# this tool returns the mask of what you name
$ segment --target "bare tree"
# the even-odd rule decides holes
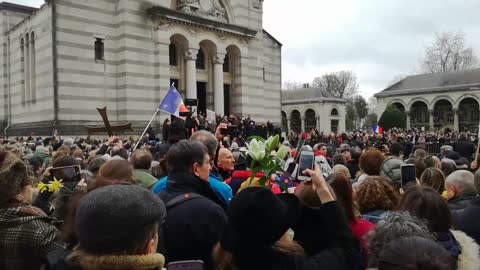
[[[303,84],[301,82],[297,81],[285,81],[282,86],[282,90],[294,90],[299,89],[303,87]]]
[[[376,97],[372,96],[369,98],[368,99],[368,103],[367,108],[368,106],[368,111],[370,114],[375,113],[375,112],[377,105],[377,101]]]
[[[440,34],[436,33],[436,38],[433,44],[427,47],[425,51],[425,55],[421,62],[422,67],[425,72],[432,73],[451,71],[462,70],[475,67],[477,63],[477,57],[471,47],[467,47],[464,34],[461,32],[453,33],[449,32],[445,32]]]
[[[357,92],[359,87],[357,82],[357,78],[354,72],[350,71],[339,71],[341,72],[336,72],[325,74],[319,77],[316,77],[311,84],[315,87],[324,88],[328,92],[334,96],[338,98],[345,98],[347,99],[353,97]]]

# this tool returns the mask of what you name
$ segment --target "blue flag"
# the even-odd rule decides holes
[[[159,107],[159,109],[163,111],[174,115],[178,117],[180,112],[188,112],[188,110],[184,104],[181,96],[177,89],[176,89],[174,85],[172,85],[169,90],[167,94],[164,98]]]

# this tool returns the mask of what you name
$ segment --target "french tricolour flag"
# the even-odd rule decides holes
[[[375,126],[374,124],[373,131],[376,133],[383,133],[383,131],[382,127],[377,124]]]
[[[170,114],[172,114],[178,117],[180,112],[188,112],[188,110],[184,104],[184,103],[180,94],[177,90],[173,84],[172,85],[167,94],[164,98],[159,107],[159,109],[166,112]]]

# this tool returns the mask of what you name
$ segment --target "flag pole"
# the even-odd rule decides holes
[[[133,153],[136,150],[142,139],[146,133],[148,129],[152,123],[155,117],[158,113],[160,110],[161,109],[157,108],[154,113],[148,124],[142,134],[140,138],[138,139],[136,144],[132,151]]]

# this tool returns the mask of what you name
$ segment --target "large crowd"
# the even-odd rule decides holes
[[[270,123],[259,124],[247,117],[216,119],[219,124],[213,125],[200,116],[192,124],[179,118],[165,121],[159,139],[151,129],[145,137],[137,139],[113,136],[105,139],[63,137],[57,132],[47,138],[38,138],[32,134],[29,138],[0,139],[0,269],[10,270],[37,269],[114,270],[141,269],[231,270],[254,269],[446,269],[480,269],[480,171],[478,167],[475,135],[448,131],[440,133],[395,129],[380,134],[364,131],[345,133],[320,132],[313,130],[307,134],[284,134],[272,156],[282,147],[287,153],[281,163],[284,167],[263,186],[252,180],[263,177],[262,172],[252,173],[255,160],[243,151],[252,138],[267,138],[282,132]],[[310,181],[298,181],[287,165],[296,163],[303,152],[314,152],[314,167],[298,173],[310,177]],[[402,167],[408,164],[414,165],[416,180],[405,184],[402,180]],[[285,174],[288,179],[288,188],[278,182]]]

